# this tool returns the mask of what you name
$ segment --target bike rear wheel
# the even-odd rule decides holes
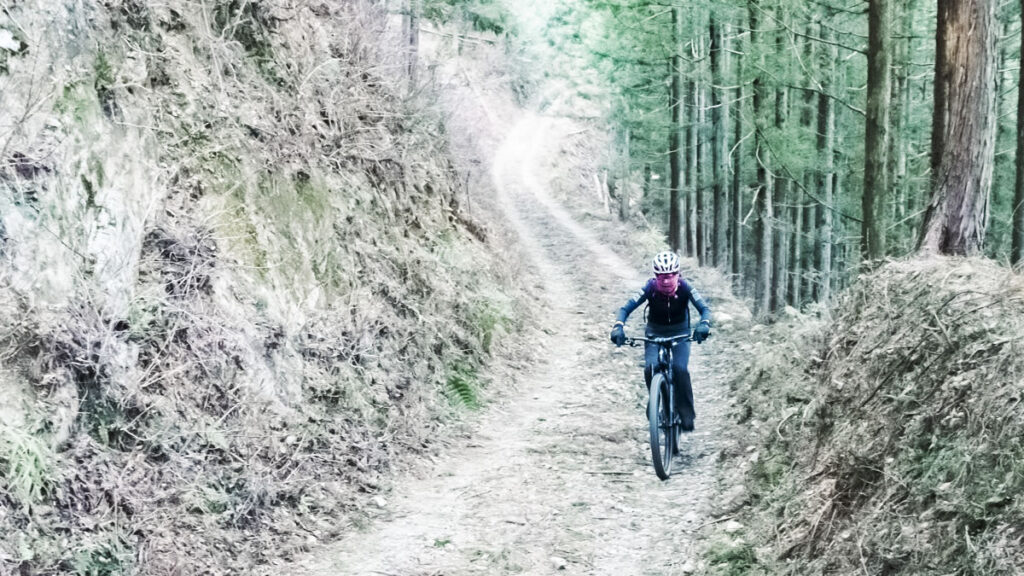
[[[668,479],[671,473],[671,462],[676,440],[671,420],[672,416],[668,391],[668,382],[663,373],[658,373],[653,376],[649,392],[648,415],[652,460],[657,476],[663,480]]]

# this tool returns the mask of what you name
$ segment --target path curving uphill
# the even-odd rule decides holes
[[[640,349],[614,349],[606,339],[613,313],[644,278],[550,197],[543,161],[561,137],[548,119],[528,113],[516,121],[494,156],[493,176],[503,212],[540,276],[546,301],[544,339],[538,343],[540,361],[518,376],[514,384],[516,391],[480,416],[472,439],[452,448],[422,477],[400,481],[380,518],[361,530],[278,573],[312,576],[361,574],[416,575],[521,574],[669,575],[690,573],[696,567],[695,533],[709,521],[716,495],[715,468],[719,451],[725,447],[725,386],[705,368],[714,346],[695,347],[691,361],[698,414],[697,431],[684,439],[682,465],[668,482],[658,481],[651,466],[643,404]]]

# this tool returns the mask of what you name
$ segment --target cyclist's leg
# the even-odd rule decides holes
[[[644,373],[645,383],[649,391],[654,368],[656,367],[658,360],[658,345],[649,342],[645,342],[645,364]]]
[[[695,413],[690,375],[688,371],[688,361],[690,353],[690,342],[679,342],[673,352],[673,371],[675,390],[675,405],[677,412],[681,417],[683,430],[692,430],[695,417]]]
[[[658,361],[658,346],[649,342],[645,342],[645,359],[644,378],[647,389],[649,392],[653,374],[653,373]],[[644,414],[648,414],[647,409]]]

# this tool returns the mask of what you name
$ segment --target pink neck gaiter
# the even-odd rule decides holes
[[[667,275],[659,275],[655,277],[655,289],[660,294],[669,297],[674,296],[677,290],[679,282],[679,275],[675,274]]]

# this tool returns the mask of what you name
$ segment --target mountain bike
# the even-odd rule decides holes
[[[654,367],[649,390],[649,400],[647,410],[649,424],[651,453],[656,475],[664,481],[671,476],[672,457],[678,454],[678,443],[679,435],[682,430],[682,421],[675,409],[672,361],[673,348],[678,341],[693,341],[692,335],[684,334],[679,336],[654,338],[632,337],[626,339],[627,344],[634,347],[647,342],[653,343],[659,346],[657,363]]]

